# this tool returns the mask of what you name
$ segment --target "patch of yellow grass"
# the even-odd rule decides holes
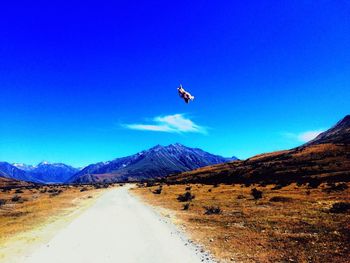
[[[0,190],[0,202],[5,199],[5,204],[0,206],[0,248],[0,261],[4,261],[9,247],[20,239],[24,240],[28,243],[36,241],[39,237],[32,235],[28,232],[42,228],[47,225],[65,217],[69,217],[73,212],[86,207],[102,193],[104,189],[96,189],[93,187],[79,186],[75,187],[71,186],[43,186],[37,189],[27,189],[23,188],[10,190],[5,192]],[[19,201],[12,198],[19,195]],[[86,188],[82,191],[80,190]]]
[[[221,185],[214,187],[210,185],[194,184],[190,185],[163,185],[161,194],[152,193],[158,186],[147,188],[136,188],[131,191],[152,205],[168,209],[187,230],[195,241],[205,245],[216,257],[225,262],[233,260],[240,262],[347,262],[350,251],[349,241],[350,237],[350,214],[332,214],[327,211],[334,202],[344,201],[350,203],[350,190],[328,193],[322,191],[323,185],[317,189],[308,189],[304,186],[298,187],[294,184],[278,190],[272,190],[273,186],[262,187],[256,186],[245,187],[240,185]],[[183,204],[177,200],[178,195],[186,192],[186,187],[191,187],[190,192],[196,196],[190,203],[189,210],[183,210]],[[205,215],[205,207],[216,206],[222,210],[221,214]],[[255,187],[263,192],[263,198],[255,201],[251,194],[251,189]],[[270,202],[271,197],[283,197],[282,201]]]

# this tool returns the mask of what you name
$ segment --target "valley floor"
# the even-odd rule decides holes
[[[183,234],[179,232],[173,224],[157,214],[154,210],[144,204],[140,200],[129,194],[128,186],[111,189],[98,198],[95,203],[54,234],[52,238],[29,253],[25,253],[6,262],[38,263],[42,262],[63,263],[73,262],[77,263],[100,262],[124,262],[129,263],[150,262],[154,263],[161,262],[185,262],[191,263],[207,261],[211,262],[209,255],[205,254],[200,248],[189,242]]]
[[[350,183],[341,183],[336,185],[323,184],[312,188],[304,185],[300,186],[293,184],[287,186],[235,185],[205,185],[199,184],[183,185],[157,185],[149,187],[139,185],[140,187],[131,191],[172,218],[187,231],[195,242],[203,244],[216,258],[225,262],[348,262],[350,253],[350,211],[342,211],[341,206],[336,206],[337,210],[331,213],[334,203],[342,203],[350,207],[350,187]],[[255,200],[252,195],[252,188],[262,192],[262,197]],[[178,200],[180,195],[188,201],[184,202]],[[185,196],[186,192],[190,193]]]

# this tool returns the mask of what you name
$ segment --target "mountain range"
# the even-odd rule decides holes
[[[152,179],[158,179],[171,183],[278,183],[320,181],[350,181],[350,114],[340,121],[333,127],[319,135],[311,141],[293,149],[257,155],[245,160],[238,160],[234,157],[226,158],[208,153],[200,149],[187,147],[180,144],[173,144],[166,146],[158,145],[152,148],[130,156],[115,159],[111,161],[92,164],[80,170],[61,163],[51,164],[45,161],[35,166],[20,164],[10,164],[6,162],[0,162],[0,177],[17,180],[41,183],[83,183],[142,181]]]
[[[63,183],[67,181],[71,176],[79,171],[79,169],[74,168],[68,165],[60,163],[56,163],[42,162],[35,166],[23,164],[18,163],[10,164],[6,162],[0,162],[0,176],[13,179],[31,182],[40,183]]]
[[[38,183],[84,183],[107,182],[115,182],[136,181],[157,178],[161,178],[170,174],[193,170],[204,166],[221,163],[237,159],[236,157],[226,158],[216,155],[211,154],[200,149],[187,147],[177,143],[166,146],[158,145],[152,148],[130,156],[115,159],[111,161],[97,163],[89,165],[81,170],[62,163],[54,163],[42,162],[35,166],[18,163],[11,164],[6,162],[0,162],[0,176],[13,179]]]
[[[236,161],[202,168],[192,171],[171,176],[164,179],[168,183],[259,183],[263,184],[270,183],[274,183],[283,184],[293,182],[298,182],[302,183],[311,182],[327,182],[350,181],[350,115],[348,115],[327,131],[320,134],[313,140],[301,146],[292,149],[258,155],[243,161]]]
[[[137,181],[164,177],[168,175],[191,170],[199,168],[204,166],[226,162],[230,160],[237,159],[236,157],[226,158],[216,155],[214,155],[197,148],[189,148],[178,143],[165,146],[158,145],[152,148],[127,157],[120,158],[107,162],[93,164],[86,167],[73,176],[68,182],[73,183],[115,182]]]

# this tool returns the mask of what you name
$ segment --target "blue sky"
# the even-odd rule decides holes
[[[344,0],[328,1],[311,1],[133,1],[60,2],[50,1],[15,4],[3,3],[0,12],[0,160],[33,164],[45,160],[81,166],[135,153],[158,144],[165,145],[176,142],[226,156],[235,155],[242,159],[256,154],[297,146],[333,124],[349,113],[350,87],[350,3]],[[176,89],[180,83],[197,98],[187,105],[179,99]]]

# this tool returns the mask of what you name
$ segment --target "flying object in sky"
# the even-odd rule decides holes
[[[193,96],[183,88],[181,84],[180,85],[178,89],[179,96],[187,103],[189,103],[189,101],[194,100],[195,97]]]

